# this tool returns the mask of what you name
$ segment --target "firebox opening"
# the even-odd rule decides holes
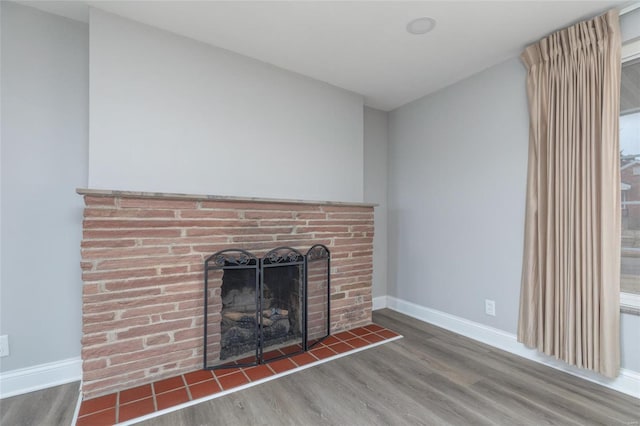
[[[325,246],[317,244],[311,247],[305,255],[289,247],[281,247],[271,250],[261,259],[246,251],[238,249],[223,250],[212,255],[205,260],[205,275],[204,368],[212,369],[254,365],[306,351],[329,335],[330,253]]]
[[[257,297],[254,270],[238,269],[225,270],[222,278],[221,295],[222,303],[220,360],[228,360],[255,355],[259,326],[262,332],[262,347],[263,351],[277,347],[301,343],[303,333],[301,309],[302,305],[302,295],[303,271],[299,265],[269,267],[263,271],[262,300]]]

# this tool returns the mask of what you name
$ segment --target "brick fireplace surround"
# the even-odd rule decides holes
[[[82,346],[84,398],[91,398],[202,368],[203,318],[203,264],[206,257],[222,249],[241,248],[260,256],[277,246],[290,246],[304,252],[314,244],[325,244],[331,252],[331,333],[371,323],[371,292],[373,241],[373,204],[282,200],[78,189],[85,201],[82,248],[83,309]]]

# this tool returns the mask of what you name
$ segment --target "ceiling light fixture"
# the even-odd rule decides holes
[[[433,18],[427,17],[423,17],[412,20],[408,23],[406,27],[407,32],[411,34],[418,35],[425,34],[433,30],[436,26],[436,22]]]

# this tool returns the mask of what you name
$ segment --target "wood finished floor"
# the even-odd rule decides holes
[[[140,423],[152,426],[203,425],[522,425],[640,425],[640,400],[628,396],[567,374],[509,354],[388,310],[374,312],[374,322],[403,334],[404,338],[235,393]],[[0,425],[50,425],[66,424],[75,407],[75,398],[68,395],[78,391],[75,384],[0,401]]]
[[[46,426],[71,425],[79,394],[80,381],[71,383],[0,400],[0,426]]]

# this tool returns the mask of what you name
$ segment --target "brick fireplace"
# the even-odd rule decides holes
[[[367,325],[371,320],[371,293],[373,238],[373,208],[372,204],[253,199],[175,194],[165,194],[79,189],[85,200],[82,247],[83,307],[82,357],[83,361],[83,396],[89,398],[202,368],[203,358],[203,260],[215,252],[231,248],[247,250],[259,256],[278,246],[308,248],[315,244],[325,244],[331,252],[331,332]]]

